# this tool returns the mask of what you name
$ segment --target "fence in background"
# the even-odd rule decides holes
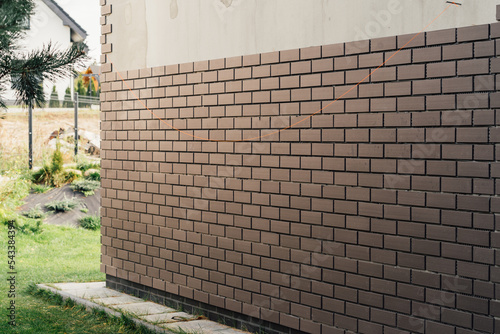
[[[79,108],[99,109],[100,105],[100,98],[97,96],[79,96],[78,105]],[[50,101],[48,100],[45,105],[42,109],[70,109],[74,108],[74,102],[70,100],[56,100]],[[22,108],[23,106],[14,100],[7,100],[6,103],[8,110],[11,109]],[[34,109],[40,109],[39,107]]]

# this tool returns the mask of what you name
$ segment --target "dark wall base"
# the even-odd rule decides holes
[[[179,296],[163,291],[127,280],[118,278],[110,275],[106,275],[106,287],[129,294],[177,309],[182,309],[189,314],[201,313],[209,319],[239,329],[246,330],[252,333],[265,334],[303,334],[304,332],[289,328],[276,324],[265,321],[239,313],[212,306],[208,304]]]

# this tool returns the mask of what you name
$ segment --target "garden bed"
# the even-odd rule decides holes
[[[59,188],[55,188],[45,193],[33,193],[25,198],[25,204],[20,207],[19,211],[24,212],[36,207],[38,207],[47,214],[46,215],[44,222],[48,224],[64,226],[79,226],[79,220],[85,216],[94,215],[99,215],[100,201],[100,189],[95,190],[95,194],[85,197],[81,192],[77,192],[71,189],[69,184]],[[73,209],[66,212],[58,212],[54,213],[48,210],[45,206],[48,202],[74,198],[80,203]]]

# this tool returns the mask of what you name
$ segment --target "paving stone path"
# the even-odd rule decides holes
[[[38,284],[39,288],[49,290],[60,295],[64,298],[71,298],[76,302],[84,305],[89,308],[100,308],[113,315],[118,316],[123,313],[132,317],[136,323],[142,324],[151,329],[155,330],[159,333],[169,333],[183,331],[186,333],[201,334],[249,334],[249,333],[226,326],[213,321],[207,320],[199,316],[189,314],[166,306],[151,302],[126,294],[105,287],[105,282],[93,282],[91,283],[66,283]]]

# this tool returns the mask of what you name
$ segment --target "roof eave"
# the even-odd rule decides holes
[[[42,0],[58,17],[62,19],[63,25],[68,26],[71,30],[73,36],[73,32],[77,34],[80,38],[78,39],[71,37],[72,42],[77,42],[85,40],[87,36],[87,32],[73,19],[53,0]]]

